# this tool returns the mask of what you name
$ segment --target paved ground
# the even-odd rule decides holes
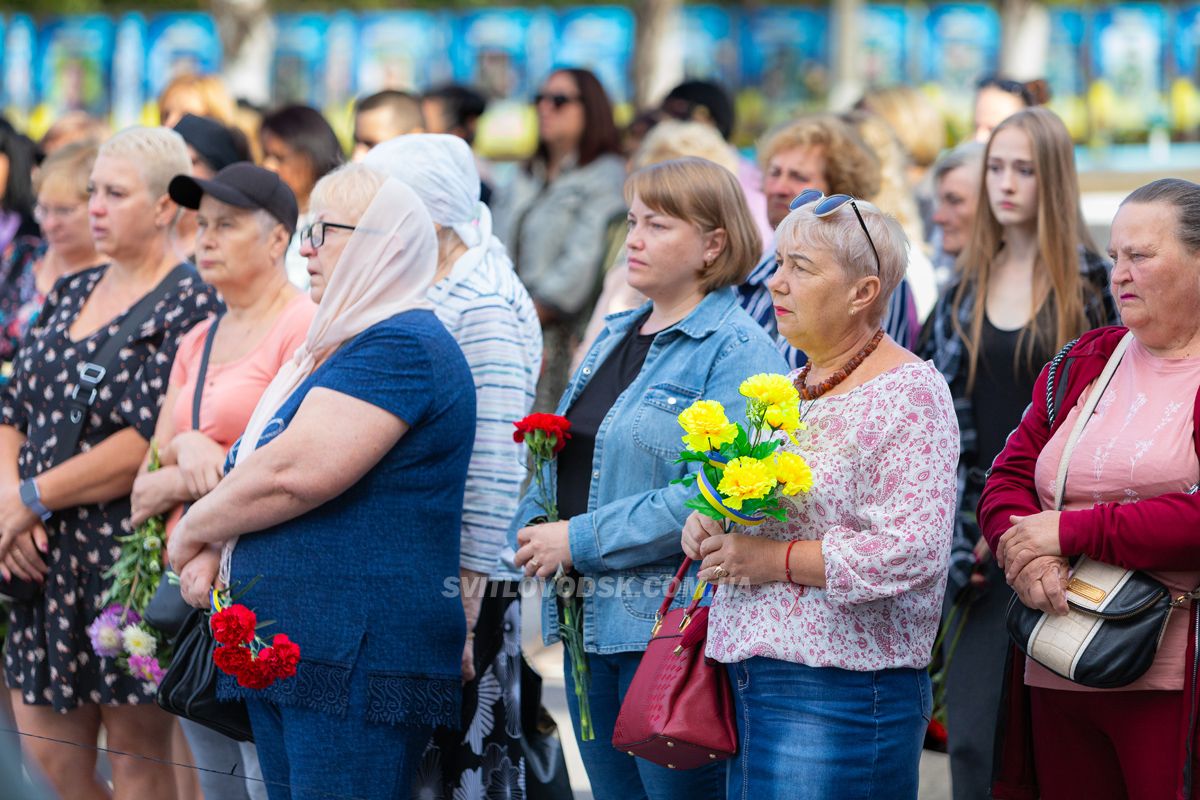
[[[567,708],[562,665],[562,650],[560,646],[543,647],[539,639],[540,624],[534,603],[525,603],[523,610],[523,641],[527,658],[543,679],[543,702],[558,723],[576,800],[591,800],[593,796],[575,741]],[[947,759],[943,754],[926,753],[922,759],[919,800],[946,800],[950,797]]]

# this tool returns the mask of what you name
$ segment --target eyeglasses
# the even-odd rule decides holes
[[[331,228],[352,231],[357,230],[356,226],[327,222],[321,220],[303,228],[300,234],[302,244],[306,242],[313,248],[316,249],[323,246],[327,229]]]
[[[34,218],[39,224],[44,222],[51,218],[65,219],[70,217],[76,213],[83,207],[82,203],[69,206],[54,206],[38,203],[34,208]]]
[[[538,106],[545,102],[550,102],[553,106],[555,110],[560,110],[567,105],[571,103],[580,101],[581,97],[577,95],[573,96],[559,93],[537,93],[533,99],[533,105]]]
[[[795,210],[811,203],[816,203],[813,212],[816,217],[823,218],[830,216],[848,203],[852,208],[873,252],[877,268],[877,274],[881,274],[881,264],[878,252],[872,237],[858,208],[854,198],[846,194],[835,194],[827,197],[820,191],[813,189],[805,189],[790,202],[789,206],[790,210]]]

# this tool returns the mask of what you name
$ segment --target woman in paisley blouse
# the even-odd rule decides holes
[[[782,449],[803,455],[815,474],[812,492],[786,500],[787,520],[726,533],[720,524],[694,513],[683,528],[683,548],[690,557],[703,560],[698,577],[719,582],[710,618],[707,656],[727,664],[735,688],[740,751],[729,769],[729,798],[916,798],[920,750],[931,711],[931,690],[926,670],[938,626],[952,530],[959,435],[950,395],[939,373],[885,336],[880,326],[890,295],[905,273],[907,241],[897,222],[867,203],[806,190],[777,230],[777,270],[769,282],[780,333],[809,356],[808,365],[792,375],[801,393],[801,414],[808,427]]]
[[[129,533],[129,493],[139,466],[145,456],[180,336],[214,310],[215,297],[190,266],[178,268],[169,254],[168,229],[178,210],[166,193],[170,177],[191,170],[183,139],[167,129],[133,128],[103,144],[90,175],[87,212],[97,249],[110,263],[80,271],[55,285],[17,360],[15,372],[0,401],[0,573],[37,581],[42,589],[33,598],[11,604],[4,673],[12,693],[16,723],[23,733],[80,743],[84,750],[33,737],[23,740],[29,754],[62,798],[108,798],[108,789],[96,779],[93,747],[102,725],[110,748],[156,759],[168,759],[173,717],[158,709],[145,685],[91,651],[86,628],[99,614],[105,573],[121,548],[114,537]],[[159,287],[164,291],[149,317],[120,353],[88,406],[76,455],[55,463],[56,442],[66,427],[80,369],[118,330],[127,310]],[[117,797],[175,797],[172,768],[151,760],[113,755],[111,761]]]

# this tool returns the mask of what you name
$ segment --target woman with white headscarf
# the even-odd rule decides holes
[[[460,582],[468,635],[462,658],[464,689],[464,731],[440,730],[425,755],[416,792],[428,787],[440,795],[470,800],[516,787],[521,753],[518,707],[520,672],[520,612],[517,589],[521,574],[512,564],[513,550],[506,545],[508,523],[516,511],[524,470],[524,445],[512,441],[512,423],[531,412],[543,353],[541,330],[534,303],[515,272],[503,244],[493,236],[490,210],[480,202],[480,181],[472,151],[460,137],[437,134],[410,134],[380,144],[369,151],[363,163],[410,186],[423,201],[437,229],[439,256],[437,271],[427,297],[437,315],[461,347],[474,378],[477,413],[475,445],[468,470],[461,531]],[[486,753],[494,753],[497,745],[512,768],[479,771]]]
[[[221,695],[245,698],[271,797],[323,794],[387,799],[405,796],[434,726],[460,724],[460,662],[465,636],[462,606],[442,585],[458,568],[462,500],[476,417],[470,372],[458,346],[430,310],[425,294],[438,265],[435,233],[428,212],[412,190],[361,165],[348,165],[323,177],[311,194],[314,222],[301,233],[317,312],[303,344],[267,388],[229,459],[235,464],[215,490],[194,504],[172,533],[168,552],[187,601],[203,606],[216,572],[212,558],[196,558],[211,544],[224,544],[223,582],[237,589],[259,579],[240,601],[301,647],[298,673],[261,691],[241,687],[222,674]]]

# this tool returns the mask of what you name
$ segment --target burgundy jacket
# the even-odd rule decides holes
[[[1098,377],[1127,329],[1107,326],[1084,334],[1068,351],[1057,369],[1054,390],[1055,419],[1050,422],[1047,386],[1051,367],[1044,368],[1035,385],[1032,403],[993,465],[977,510],[981,532],[994,552],[1002,535],[1011,527],[1010,516],[1043,512],[1035,486],[1034,471],[1038,455],[1078,401],[1081,394]],[[1094,559],[1132,569],[1167,570],[1200,570],[1200,494],[1171,493],[1129,504],[1099,504],[1090,509],[1064,512],[1060,519],[1060,547],[1066,556],[1086,555]],[[995,755],[993,797],[1014,800],[1030,800],[1039,797],[1033,763],[1028,689],[1024,684],[1024,657],[1015,648],[1008,667]],[[1178,800],[1197,798],[1197,781],[1187,778],[1191,792],[1184,789],[1189,717],[1197,714],[1197,693],[1189,675],[1185,677],[1185,701],[1192,715],[1182,715],[1180,736]],[[1198,615],[1193,603],[1186,663],[1193,664]],[[1194,401],[1194,446],[1200,456],[1200,391]],[[1194,737],[1192,773],[1200,764],[1194,756],[1200,752],[1200,737]]]

